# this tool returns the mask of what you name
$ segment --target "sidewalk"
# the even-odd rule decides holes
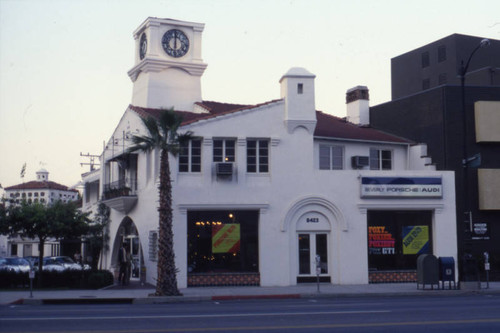
[[[125,287],[113,286],[105,289],[93,290],[33,291],[33,297],[30,297],[30,291],[11,291],[0,292],[0,305],[17,304],[40,304],[71,303],[75,304],[96,303],[126,303],[141,304],[187,302],[239,299],[302,298],[342,297],[376,296],[387,297],[401,296],[458,295],[479,293],[484,294],[500,294],[500,282],[489,282],[489,289],[486,289],[486,283],[482,281],[480,290],[449,290],[431,289],[428,284],[423,290],[421,285],[419,290],[416,283],[400,283],[357,285],[343,285],[321,284],[318,292],[316,284],[305,284],[283,287],[197,287],[181,289],[182,297],[162,297],[150,296],[156,290],[151,286],[140,286],[137,282]]]

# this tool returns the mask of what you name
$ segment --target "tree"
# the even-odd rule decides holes
[[[97,269],[98,260],[101,254],[101,252],[109,250],[109,238],[110,208],[101,202],[98,206],[97,212],[94,216],[92,222],[89,227],[89,231],[87,236],[86,241],[89,247],[89,251],[92,257],[91,266],[93,270]]]
[[[67,237],[72,238],[80,237],[88,232],[88,213],[83,213],[79,210],[74,202],[67,202],[57,201],[49,205],[38,203],[29,204],[24,201],[19,205],[11,205],[6,208],[2,208],[0,212],[0,233],[7,235],[20,235],[18,236],[34,239],[38,239],[39,245],[39,272],[42,272],[43,266],[44,246],[47,239],[52,238],[59,239]],[[38,283],[41,284],[41,278]]]
[[[191,132],[180,134],[178,130],[182,122],[182,118],[171,109],[162,111],[157,119],[150,117],[141,119],[148,132],[148,135],[134,135],[132,138],[134,145],[127,150],[131,152],[139,151],[146,152],[156,149],[160,149],[160,162],[159,205],[158,209],[159,213],[159,231],[158,244],[159,248],[158,255],[156,293],[157,296],[176,296],[181,295],[178,289],[177,284],[174,247],[173,246],[173,240],[172,193],[172,189],[169,160],[169,154],[176,156],[180,149],[181,144],[188,141],[192,136]]]

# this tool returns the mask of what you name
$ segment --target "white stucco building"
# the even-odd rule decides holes
[[[116,267],[118,249],[122,241],[130,242],[134,254],[145,270],[146,280],[153,284],[156,277],[158,211],[159,152],[127,154],[131,134],[146,134],[140,118],[157,116],[162,109],[172,107],[185,118],[180,132],[192,131],[196,137],[181,149],[179,156],[170,158],[173,191],[174,243],[179,287],[206,285],[243,285],[282,286],[315,280],[318,272],[322,281],[338,284],[361,284],[380,281],[401,281],[415,278],[416,258],[419,253],[431,253],[437,256],[457,257],[453,172],[436,171],[424,145],[369,128],[367,87],[355,87],[347,92],[347,120],[315,110],[314,75],[303,68],[293,68],[277,79],[277,99],[256,105],[235,105],[202,100],[200,79],[206,66],[201,60],[201,38],[204,25],[167,19],[149,18],[133,33],[136,40],[136,64],[128,73],[134,83],[133,98],[102,153],[99,177],[94,173],[85,175],[84,208],[100,198],[111,208],[111,249],[103,259],[104,265],[112,269]]]
[[[36,172],[36,180],[7,187],[4,190],[4,197],[6,206],[13,205],[18,205],[24,201],[29,204],[34,203],[49,204],[58,201],[68,202],[79,200],[79,192],[64,185],[49,180],[49,172],[42,168]],[[18,237],[9,237],[0,235],[0,256],[17,256],[21,257],[30,256],[36,256],[39,254],[38,245],[38,240]],[[60,242],[49,238],[45,244],[44,253],[47,255],[60,255]]]

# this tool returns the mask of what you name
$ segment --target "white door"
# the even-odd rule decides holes
[[[319,266],[320,271],[320,275],[328,274],[328,233],[323,233],[312,232],[308,233],[298,233],[298,244],[299,276],[316,276],[317,272],[317,266]],[[316,264],[317,260],[319,261],[319,265]]]

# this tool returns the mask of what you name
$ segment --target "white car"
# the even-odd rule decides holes
[[[30,268],[30,263],[25,259],[23,258],[12,257],[8,258],[0,258],[0,270],[6,270],[12,272],[20,272],[25,273],[29,272]]]
[[[77,264],[74,260],[67,256],[53,256],[51,257],[44,257],[44,265],[45,267],[46,263],[52,265],[60,265],[62,268],[62,270],[86,270],[91,268],[87,265],[82,265],[78,263]],[[53,269],[56,270],[58,269]]]

